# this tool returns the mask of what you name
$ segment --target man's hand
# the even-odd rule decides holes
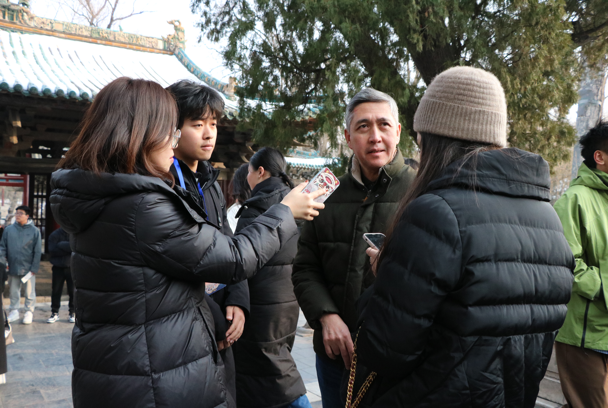
[[[366,250],[366,254],[369,256],[371,269],[374,275],[375,277],[377,273],[377,264],[378,256],[380,252],[376,249],[369,246]]]
[[[242,334],[244,329],[245,319],[245,315],[242,309],[237,306],[226,306],[226,320],[230,321],[231,323],[229,330],[226,333],[226,340],[230,346],[231,345],[240,338]]]
[[[353,344],[350,332],[348,328],[339,315],[335,314],[326,314],[321,317],[320,321],[322,325],[323,342],[325,347],[325,351],[330,358],[335,359],[339,356],[342,356],[346,369],[350,369],[351,362],[354,352]]]

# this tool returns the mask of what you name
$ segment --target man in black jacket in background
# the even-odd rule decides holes
[[[171,172],[175,178],[176,186],[180,186],[187,202],[193,206],[197,206],[205,212],[207,221],[225,235],[232,236],[232,231],[227,220],[227,206],[222,192],[217,181],[220,172],[209,163],[217,138],[217,126],[224,110],[224,102],[220,94],[211,87],[184,80],[167,87],[176,100],[179,111],[179,120],[178,127],[182,133],[178,145],[174,150],[175,157]],[[246,317],[249,313],[249,288],[246,280],[239,283],[223,287],[206,298],[214,317],[216,339],[226,366],[227,384],[231,393],[235,398],[235,373],[233,353],[230,347],[242,335]]]
[[[72,252],[70,246],[69,239],[69,235],[60,227],[49,236],[49,243],[50,261],[52,265],[52,277],[51,316],[47,319],[47,323],[54,323],[59,320],[59,311],[64,282],[67,284],[69,299],[68,310],[69,308],[69,322],[75,323],[74,304],[73,305],[74,290],[70,266]]]

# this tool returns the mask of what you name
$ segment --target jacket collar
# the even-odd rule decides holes
[[[186,183],[192,182],[196,183],[198,181],[201,185],[202,191],[206,190],[213,185],[213,183],[219,178],[220,171],[216,169],[207,161],[200,161],[198,165],[196,173],[192,172],[190,168],[182,161],[176,158],[175,158],[179,163],[184,178]],[[170,170],[174,177],[177,185],[179,185],[179,181],[176,168],[173,164]]]
[[[252,197],[245,201],[236,214],[236,218],[239,218],[244,210],[249,207],[254,207],[264,211],[268,209],[275,201],[271,199],[276,195],[287,194],[290,189],[279,177],[271,177],[263,181],[255,186],[252,192]]]
[[[12,225],[16,225],[14,226],[25,229],[26,228],[34,227],[34,223],[32,219],[31,218],[23,225],[19,224],[21,223],[16,222]]]
[[[214,168],[209,161],[199,161],[199,164],[197,168],[197,174],[201,183],[201,189],[205,190],[211,187],[217,180],[219,176],[220,172],[219,170]]]
[[[249,202],[258,195],[271,193],[276,190],[281,189],[288,186],[278,177],[271,177],[257,184],[252,191],[252,197],[245,202]]]
[[[399,149],[397,149],[394,158],[390,162],[379,169],[379,178],[384,174],[390,179],[399,173],[405,166],[404,160],[402,155]],[[360,162],[358,158],[353,154],[351,158],[348,166],[350,175],[360,184],[363,185],[362,177],[361,176],[362,172]]]
[[[463,165],[461,160],[451,163],[438,178],[429,183],[428,191],[454,187],[479,190],[491,193],[514,197],[529,198],[545,201],[550,201],[550,176],[548,163],[541,156],[515,148],[500,149],[482,152],[477,156],[477,160],[472,159]]]
[[[599,170],[589,168],[584,162],[580,167],[578,171],[577,177],[572,181],[571,185],[583,185],[589,188],[597,190],[608,191],[608,174]]]

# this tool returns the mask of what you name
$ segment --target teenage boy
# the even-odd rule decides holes
[[[17,208],[15,214],[16,222],[6,228],[0,242],[0,266],[8,264],[9,269],[10,301],[10,311],[7,321],[12,322],[19,319],[19,307],[21,291],[21,287],[25,285],[25,312],[22,323],[31,325],[36,301],[35,286],[35,275],[38,271],[41,257],[41,235],[39,230],[30,219],[31,211],[29,207],[22,205]]]
[[[178,190],[185,194],[188,202],[192,202],[205,212],[208,222],[213,225],[225,235],[232,236],[232,231],[227,220],[227,212],[225,199],[217,181],[219,171],[209,163],[217,138],[217,125],[223,114],[224,108],[224,101],[221,95],[210,87],[184,80],[167,87],[177,101],[179,112],[178,128],[182,133],[174,153],[174,163],[171,168]],[[249,313],[249,290],[247,280],[237,284],[225,286],[206,299],[214,316],[216,336],[224,360],[230,394],[236,396],[234,359],[230,345],[239,339],[243,331],[246,317]]]
[[[565,321],[556,338],[555,348],[561,386],[569,407],[574,408],[608,408],[608,287],[602,284],[608,277],[608,122],[601,122],[580,139],[584,161],[569,188],[556,203],[554,207],[562,223],[565,235],[574,255],[576,263],[572,292]]]

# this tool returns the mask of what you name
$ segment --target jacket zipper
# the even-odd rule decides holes
[[[588,313],[591,301],[587,299],[587,303],[584,316],[584,322],[582,338],[581,344],[581,348],[584,348],[585,344],[585,342],[587,323]]]
[[[219,195],[215,201],[214,199],[214,205],[218,222],[219,227],[222,228],[222,216],[220,211],[218,208],[217,203],[221,201]],[[216,191],[216,196],[217,194],[217,189]],[[215,191],[215,188],[214,189]]]

